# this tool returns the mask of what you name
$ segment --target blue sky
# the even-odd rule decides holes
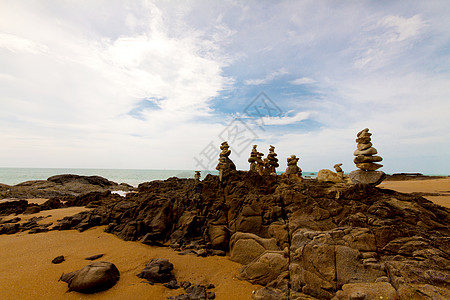
[[[286,167],[286,158],[292,154],[300,157],[299,165],[305,171],[317,171],[342,161],[344,172],[356,169],[352,162],[356,132],[367,127],[371,129],[374,146],[383,158],[384,172],[421,172],[431,174],[450,174],[450,132],[450,3],[446,1],[105,1],[45,1],[0,1],[0,140],[0,167],[39,167],[193,169],[215,168],[219,144],[226,138],[232,147],[232,157],[239,169],[248,169],[247,159],[253,144],[258,144],[258,150],[266,154],[270,145],[274,145],[280,161],[280,171]]]

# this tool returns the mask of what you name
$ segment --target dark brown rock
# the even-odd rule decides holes
[[[107,262],[93,262],[88,265],[77,271],[71,272],[72,273],[63,274],[60,279],[61,280],[68,283],[69,291],[75,291],[83,293],[94,293],[109,289],[116,284],[120,277],[119,271],[115,265],[111,263]]]
[[[174,274],[172,272],[173,268],[173,264],[166,259],[157,258],[159,259],[153,259],[148,263],[146,264],[145,268],[142,272],[137,275],[140,278],[146,279],[149,283],[167,283],[174,280],[176,281]]]
[[[59,264],[63,262],[64,261],[65,261],[64,255],[63,257],[62,255],[60,256],[55,257],[52,261],[53,264]]]

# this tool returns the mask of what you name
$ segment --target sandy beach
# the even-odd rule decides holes
[[[396,181],[385,181],[378,186],[381,188],[385,188],[394,190],[399,192],[408,193],[423,193],[423,197],[437,204],[450,208],[450,178],[444,178],[442,179],[418,180]]]
[[[0,299],[162,299],[183,293],[182,289],[172,290],[160,285],[149,285],[136,276],[152,258],[166,258],[174,264],[174,272],[178,281],[188,281],[200,284],[213,283],[215,287],[216,299],[251,299],[252,291],[260,287],[235,278],[241,265],[232,261],[227,257],[212,256],[203,258],[192,255],[181,255],[169,248],[148,246],[138,242],[126,242],[111,234],[105,233],[103,225],[81,233],[75,230],[61,231],[33,234],[24,233],[0,236]],[[67,273],[81,268],[90,262],[83,258],[97,254],[105,254],[100,260],[112,262],[118,267],[121,276],[119,282],[109,290],[91,295],[86,295],[74,292],[68,292],[67,284],[58,280],[62,273]],[[427,199],[450,208],[450,178],[432,180],[389,181],[380,185],[380,187],[408,193],[425,193]],[[88,209],[81,207],[71,207],[60,209],[50,210],[30,215],[17,215],[24,221],[34,217],[44,216],[40,223],[55,222],[65,216],[72,215]],[[51,259],[63,254],[67,260],[60,264],[52,264]],[[36,202],[41,203],[44,199],[37,199]],[[16,216],[8,216],[3,219],[8,219]]]
[[[217,299],[250,299],[252,291],[260,287],[235,278],[237,271],[242,265],[230,261],[227,257],[198,257],[191,255],[183,256],[169,248],[148,246],[137,242],[126,242],[111,234],[103,232],[104,227],[99,227],[80,233],[74,230],[64,231],[51,231],[47,233],[30,234],[0,235],[0,299],[166,299],[170,296],[181,294],[183,289],[171,290],[161,285],[149,285],[136,276],[152,258],[166,258],[174,264],[174,273],[178,281],[188,281],[200,284],[212,283],[216,286],[213,290],[216,294]],[[62,274],[77,270],[89,263],[84,258],[97,254],[105,254],[100,260],[107,261],[114,263],[120,271],[120,280],[115,286],[106,291],[91,295],[86,295],[74,292],[67,292],[67,284],[58,280]],[[51,259],[63,254],[67,260],[60,264],[52,264]]]

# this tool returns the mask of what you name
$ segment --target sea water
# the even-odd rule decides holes
[[[186,178],[194,178],[194,170],[163,170],[141,169],[85,169],[63,168],[0,168],[0,183],[9,185],[13,185],[31,180],[45,180],[51,176],[65,174],[71,174],[87,176],[100,176],[112,181],[119,183],[126,183],[136,187],[141,183],[156,180],[164,180],[171,177]],[[201,178],[203,179],[208,174],[218,175],[218,171],[213,170],[211,171],[201,171]],[[303,172],[303,177],[315,177],[316,173],[310,172]],[[281,174],[283,172],[277,172]]]

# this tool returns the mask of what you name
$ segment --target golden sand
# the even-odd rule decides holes
[[[445,194],[440,196],[423,196],[427,199],[437,204],[450,208],[450,178],[444,178],[442,179],[419,180],[397,181],[386,181],[380,184],[378,187],[390,189],[400,192],[407,193],[419,192],[424,193],[434,193]]]
[[[216,293],[216,299],[251,299],[251,292],[259,287],[235,278],[241,265],[231,261],[226,257],[207,257],[203,258],[191,255],[179,255],[170,248],[154,247],[135,242],[126,242],[111,234],[104,233],[104,227],[99,227],[80,233],[74,230],[64,231],[52,231],[45,233],[31,234],[23,233],[12,235],[0,235],[0,299],[166,299],[170,296],[183,293],[183,289],[171,290],[161,285],[149,285],[136,276],[152,258],[166,258],[174,264],[174,273],[178,281],[188,281],[200,284],[212,283],[217,287],[212,290]],[[105,254],[100,260],[108,261],[115,264],[120,271],[121,277],[117,284],[109,290],[92,295],[86,295],[74,292],[67,292],[67,283],[57,281],[63,272],[67,273],[81,268],[89,263],[83,258],[97,254]],[[51,259],[63,254],[67,260],[60,264],[52,264]]]

